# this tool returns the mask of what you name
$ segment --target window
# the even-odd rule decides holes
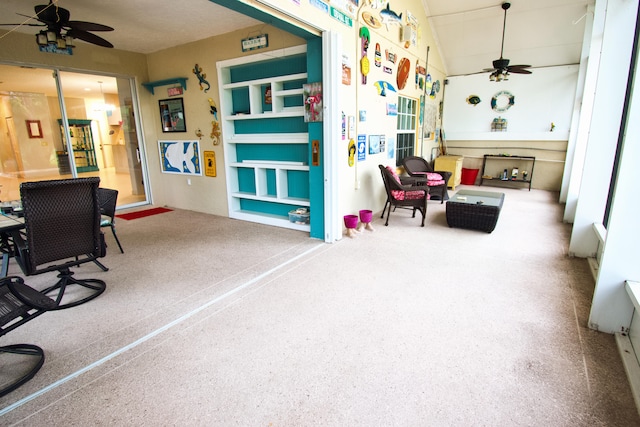
[[[415,152],[415,147],[417,120],[417,100],[401,96],[398,96],[398,103],[397,128],[396,142],[396,166],[401,165],[404,158],[408,156],[413,156]]]

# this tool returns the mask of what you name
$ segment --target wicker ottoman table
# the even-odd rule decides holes
[[[503,202],[505,197],[504,193],[494,192],[486,192],[467,190],[460,190],[447,201],[446,206],[446,216],[449,227],[454,227],[478,230],[490,233],[495,229]]]

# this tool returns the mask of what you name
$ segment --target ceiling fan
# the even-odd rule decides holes
[[[91,31],[114,31],[112,27],[96,23],[81,21],[74,21],[70,20],[70,13],[68,10],[58,6],[58,0],[50,0],[48,4],[34,6],[35,16],[31,16],[18,13],[18,15],[36,19],[40,23],[6,24],[0,24],[1,25],[11,25],[15,26],[24,25],[46,27],[46,30],[41,30],[36,36],[37,43],[41,46],[45,46],[51,44],[57,45],[58,48],[63,49],[67,47],[73,47],[73,39],[79,39],[89,43],[108,48],[113,48],[112,44],[103,38],[91,33]]]
[[[509,59],[503,58],[504,43],[506,24],[506,19],[507,11],[511,5],[509,2],[503,2],[501,6],[504,11],[504,15],[501,50],[500,58],[493,61],[493,68],[484,69],[483,72],[491,71],[490,78],[491,81],[497,81],[508,80],[509,75],[510,73],[523,74],[529,74],[533,73],[525,68],[531,67],[531,65],[509,65]]]

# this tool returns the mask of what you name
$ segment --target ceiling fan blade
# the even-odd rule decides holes
[[[529,68],[532,66],[530,65],[511,65],[506,68]]]
[[[66,24],[69,20],[70,16],[70,12],[68,10],[49,3],[50,4],[44,5],[38,5],[34,6],[35,12],[39,20],[48,24],[60,26]]]
[[[513,69],[509,68],[508,71],[509,73],[520,74],[532,74],[532,71],[520,68],[517,68]]]
[[[91,33],[85,31],[72,29],[72,30],[67,31],[67,35],[72,37],[78,39],[100,46],[110,48],[114,47],[110,42],[98,36]]]
[[[96,23],[81,21],[68,21],[65,26],[70,28],[74,30],[87,31],[113,31],[114,28],[104,25]]]
[[[12,24],[8,23],[6,24],[0,24],[0,26],[17,26],[15,27],[22,26],[46,26],[45,24],[39,23],[38,24],[34,23],[20,23]]]

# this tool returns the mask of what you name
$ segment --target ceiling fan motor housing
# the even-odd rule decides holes
[[[500,69],[505,69],[508,67],[510,60],[508,59],[501,58],[497,60],[495,60],[492,62],[495,69],[502,70]]]

